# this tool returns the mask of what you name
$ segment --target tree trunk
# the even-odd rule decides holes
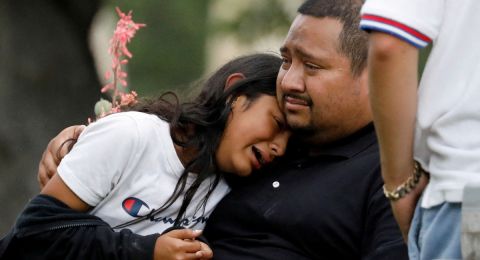
[[[0,111],[0,194],[2,209],[0,216],[0,237],[13,225],[15,218],[30,198],[39,192],[36,175],[42,152],[50,139],[66,126],[86,123],[87,117],[93,113],[93,106],[99,95],[100,84],[94,66],[93,59],[88,46],[88,33],[91,22],[100,5],[100,0],[1,0],[0,5],[0,103],[2,107]]]

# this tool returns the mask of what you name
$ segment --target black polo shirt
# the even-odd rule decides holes
[[[382,181],[380,173],[378,148],[373,126],[369,125],[355,134],[329,147],[324,147],[321,153],[314,157],[296,156],[300,159],[286,159],[268,171],[246,179],[242,185],[237,185],[218,205],[210,217],[204,232],[214,253],[214,259],[236,260],[267,259],[408,259],[401,235],[392,215],[389,203],[382,193]]]

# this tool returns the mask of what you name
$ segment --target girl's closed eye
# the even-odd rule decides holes
[[[276,116],[274,115],[273,117],[280,131],[281,130],[285,130],[286,128],[286,126],[285,121],[278,116]]]

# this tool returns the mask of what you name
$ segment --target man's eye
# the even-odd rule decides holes
[[[286,58],[282,58],[282,66],[281,64],[282,69],[288,69],[290,66],[290,60]]]
[[[309,63],[305,63],[305,65],[308,69],[312,70],[316,70],[320,69],[320,67],[316,65]]]

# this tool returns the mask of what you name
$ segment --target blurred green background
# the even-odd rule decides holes
[[[29,199],[39,192],[37,177],[38,163],[49,140],[65,127],[76,124],[85,124],[92,115],[95,102],[101,97],[100,90],[104,73],[109,68],[108,43],[118,18],[113,7],[118,6],[123,11],[133,10],[133,20],[148,26],[140,29],[128,48],[134,55],[128,65],[129,85],[142,96],[157,95],[166,90],[174,90],[182,94],[190,91],[191,82],[203,77],[220,65],[233,57],[255,51],[277,51],[301,0],[242,0],[152,0],[136,1],[64,0],[60,1],[40,0],[1,0],[0,5],[0,202],[0,236],[6,232],[14,222],[15,218]]]
[[[95,102],[101,97],[100,90],[104,73],[110,67],[110,58],[107,53],[108,43],[118,19],[114,7],[118,6],[125,12],[133,9],[133,20],[139,23],[146,23],[147,27],[140,29],[128,48],[134,55],[128,66],[129,86],[141,96],[157,95],[165,90],[176,90],[179,94],[191,92],[191,83],[213,71],[216,67],[236,56],[258,51],[276,53],[302,0],[148,0],[141,1],[111,0],[64,0],[60,1],[40,0],[1,0],[0,5],[0,202],[0,236],[6,232],[14,222],[15,218],[29,199],[39,192],[37,177],[38,163],[49,140],[65,127],[76,124],[85,124],[92,115]]]

